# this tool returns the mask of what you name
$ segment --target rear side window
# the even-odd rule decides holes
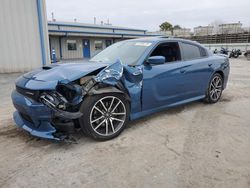
[[[183,59],[186,60],[199,59],[197,58],[205,57],[207,55],[205,49],[198,47],[198,46],[186,43],[182,43],[181,46],[182,44],[183,55]]]

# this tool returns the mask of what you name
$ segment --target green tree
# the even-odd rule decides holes
[[[161,31],[172,31],[173,29],[173,28],[172,24],[166,21],[167,22],[164,22],[159,26]]]

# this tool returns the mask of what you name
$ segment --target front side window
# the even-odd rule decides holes
[[[166,42],[168,43],[163,43],[157,46],[153,52],[151,53],[150,57],[153,56],[164,56],[167,63],[168,62],[173,62],[181,60],[181,58],[179,46],[177,42]]]
[[[201,54],[201,48],[195,45],[190,44],[186,43],[182,43],[183,57],[184,60],[188,60],[197,59],[203,57]]]
[[[69,51],[73,51],[77,50],[77,47],[76,40],[67,40],[67,47]]]

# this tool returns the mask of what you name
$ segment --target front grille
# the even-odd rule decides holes
[[[40,92],[39,90],[32,90],[24,88],[22,88],[18,86],[16,86],[16,91],[21,94],[36,101],[37,101],[39,100]]]

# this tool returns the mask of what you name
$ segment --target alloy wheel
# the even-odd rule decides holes
[[[98,100],[94,105],[91,110],[90,117],[90,123],[93,130],[98,134],[102,136],[110,136],[118,132],[122,127],[126,119],[126,109],[124,103],[118,98],[114,96],[107,96]]]
[[[214,101],[216,101],[220,98],[222,91],[222,80],[220,76],[214,76],[210,84],[209,94],[211,99]]]

